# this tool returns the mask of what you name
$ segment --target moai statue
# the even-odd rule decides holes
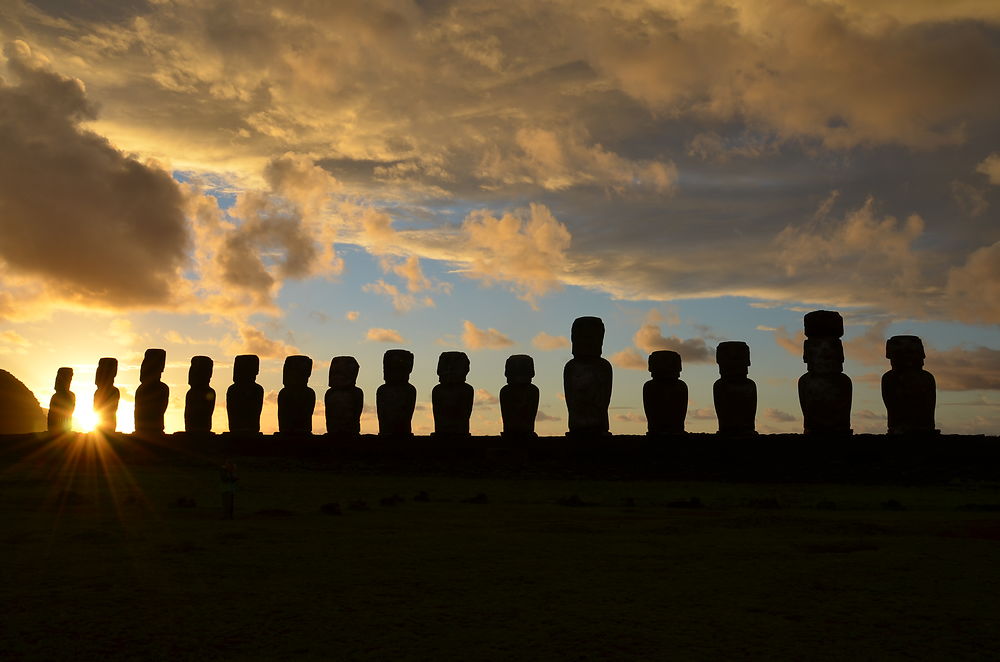
[[[113,385],[118,369],[118,361],[114,358],[101,358],[98,364],[95,377],[96,390],[94,395],[93,408],[97,416],[97,430],[104,433],[112,433],[116,431],[117,425],[117,413],[120,397],[120,390]]]
[[[505,367],[506,385],[501,388],[499,395],[502,424],[501,436],[510,437],[536,437],[534,428],[539,402],[539,388],[531,383],[535,373],[532,356],[526,355],[512,355],[506,360]]]
[[[383,371],[385,383],[377,388],[376,401],[376,408],[379,425],[379,436],[412,436],[411,423],[416,401],[416,388],[408,382],[409,376],[412,371],[414,358],[411,352],[401,349],[392,349],[385,352],[383,358]]]
[[[70,389],[73,376],[73,369],[68,367],[60,367],[57,372],[55,383],[55,392],[50,401],[47,419],[47,428],[50,433],[71,432],[76,399],[75,395]]]
[[[329,388],[325,395],[325,415],[328,434],[349,437],[360,435],[360,422],[364,401],[363,391],[355,385],[359,372],[359,365],[356,359],[350,356],[339,356],[332,359],[329,371]]]
[[[932,374],[923,369],[925,354],[921,339],[915,336],[893,336],[886,341],[886,356],[890,361],[891,369],[882,376],[881,384],[882,396],[887,410],[889,434],[936,433],[935,426],[936,383]]]
[[[260,361],[257,355],[239,355],[234,358],[233,371],[233,384],[227,389],[226,398],[226,403],[229,427],[230,432],[244,434],[260,434],[260,421],[264,396],[264,388],[255,381],[258,374]]]
[[[688,391],[686,383],[680,379],[682,364],[681,357],[677,352],[666,350],[659,350],[651,353],[648,359],[648,366],[652,379],[645,383],[643,389],[643,399],[644,409],[648,424],[648,435],[657,436],[683,434],[688,402]]]
[[[470,421],[474,400],[474,388],[465,381],[471,366],[469,359],[465,352],[447,351],[440,354],[437,369],[440,383],[432,389],[432,405],[434,424],[434,435],[459,436],[470,436]]]
[[[210,386],[210,382],[213,372],[214,364],[212,359],[206,356],[194,356],[191,360],[188,381],[190,388],[186,395],[184,415],[186,432],[197,432],[206,433],[211,432],[212,422],[216,401],[216,393]]]
[[[748,377],[748,369],[751,364],[749,347],[746,343],[737,341],[720,342],[717,347],[716,358],[720,373],[720,379],[715,382],[713,388],[714,402],[719,424],[719,433],[729,435],[755,435],[755,419],[757,404],[756,384]]]
[[[804,316],[805,336],[803,360],[807,365],[807,372],[797,381],[800,403],[803,414],[804,432],[808,434],[851,434],[850,419],[852,399],[852,384],[850,378],[843,373],[844,354],[841,338],[843,334],[843,320],[838,312],[821,310],[808,313]]]
[[[312,367],[312,359],[307,356],[297,355],[286,357],[283,368],[283,386],[278,395],[278,424],[279,434],[312,434],[312,418],[315,407],[315,393],[308,385]]]
[[[146,350],[140,369],[140,384],[137,388],[135,395],[135,407],[134,412],[135,432],[139,434],[162,434],[164,430],[164,417],[169,401],[169,387],[161,381],[161,375],[165,368],[166,352],[162,349],[151,348]]]
[[[564,392],[568,413],[568,436],[609,435],[610,427],[608,413],[612,393],[613,371],[611,364],[601,356],[605,330],[603,322],[599,317],[580,317],[573,322],[571,334],[573,358],[564,367]]]

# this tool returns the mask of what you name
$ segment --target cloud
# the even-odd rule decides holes
[[[562,420],[559,416],[553,416],[548,414],[541,409],[539,409],[536,414],[535,422],[545,422],[547,421],[558,422]]]
[[[988,177],[990,183],[994,185],[1000,185],[1000,152],[990,154],[990,155],[977,165],[976,172],[984,174]]]
[[[485,389],[476,389],[475,394],[475,404],[483,406],[494,406],[499,404],[499,399],[490,393]]]
[[[300,353],[298,348],[294,346],[281,341],[272,339],[255,327],[241,324],[238,329],[239,340],[229,343],[230,351],[235,354],[254,354],[264,359],[274,359],[283,358],[290,355],[296,355]]]
[[[349,321],[357,321],[360,316],[360,311],[349,311],[345,314],[345,318]]]
[[[953,268],[948,273],[946,290],[948,295],[950,312],[963,322],[995,324],[1000,323],[1000,240],[994,244],[977,249],[970,254],[964,264]]]
[[[989,206],[985,189],[978,188],[968,183],[957,180],[953,180],[951,183],[952,196],[959,207],[970,216],[975,217],[980,216],[988,210]]]
[[[105,308],[165,307],[175,303],[183,282],[179,272],[186,266],[190,239],[184,217],[184,199],[177,185],[161,167],[124,155],[103,137],[81,126],[98,117],[81,81],[56,73],[24,41],[15,41],[4,46],[8,69],[17,83],[0,82],[0,233],[0,260],[12,274],[29,277],[44,284],[51,299]]]
[[[378,328],[371,328],[367,331],[366,340],[376,342],[382,342],[400,344],[406,343],[405,341],[398,331],[390,329]]]
[[[635,412],[627,412],[625,413],[616,413],[614,416],[614,420],[622,422],[643,423],[647,422],[646,416]]]
[[[466,348],[474,350],[483,349],[499,349],[516,344],[508,337],[494,328],[484,329],[477,328],[472,322],[465,320],[463,323],[463,332],[461,336],[462,343]]]
[[[27,353],[27,348],[32,346],[32,343],[25,338],[15,330],[7,330],[0,333],[0,354],[23,354]]]
[[[539,349],[546,351],[569,347],[571,344],[569,338],[562,336],[557,336],[551,335],[545,332],[540,332],[531,341],[533,346]]]
[[[609,356],[608,359],[612,364],[625,369],[638,370],[645,370],[648,368],[647,357],[639,354],[634,348],[628,347]]]
[[[662,335],[661,329],[658,325],[646,323],[642,325],[635,334],[633,339],[636,346],[648,354],[658,350],[669,350],[678,352],[684,362],[699,363],[709,363],[714,362],[714,354],[702,338],[681,339],[675,336],[666,337]]]
[[[763,415],[766,419],[781,423],[788,422],[793,422],[798,420],[798,418],[792,414],[776,408],[766,408]]]
[[[391,299],[394,309],[398,312],[406,312],[420,306],[431,307],[435,305],[433,299],[427,296],[418,296],[409,293],[401,292],[397,286],[386,282],[382,278],[374,283],[364,285],[362,289],[366,292],[376,294],[381,294],[387,296]]]
[[[467,265],[461,270],[464,275],[490,283],[501,281],[508,282],[519,297],[531,302],[550,291],[560,288],[560,276],[566,262],[566,252],[572,239],[565,225],[559,223],[545,205],[531,204],[527,211],[507,212],[499,219],[487,211],[471,212],[461,225],[465,240],[463,261]]]
[[[970,348],[960,347],[944,350],[930,350],[924,367],[935,376],[938,389],[949,391],[982,390],[1000,390],[1000,350],[979,346]]]

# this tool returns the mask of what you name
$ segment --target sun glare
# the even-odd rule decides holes
[[[78,408],[74,411],[74,422],[73,429],[82,432],[89,432],[95,429],[98,421],[97,413],[90,407]]]

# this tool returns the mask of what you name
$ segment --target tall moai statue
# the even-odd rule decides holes
[[[432,389],[432,405],[434,424],[434,435],[455,436],[470,436],[470,422],[474,401],[474,388],[465,381],[471,366],[469,359],[465,352],[447,351],[440,354],[437,369],[439,384]]]
[[[135,395],[135,407],[134,412],[135,432],[139,434],[150,434],[155,435],[162,434],[164,430],[164,416],[169,403],[169,387],[161,381],[162,372],[165,368],[166,352],[162,349],[151,348],[146,350],[140,368],[140,384],[137,388]]]
[[[658,436],[683,434],[688,402],[688,387],[680,378],[682,364],[681,357],[677,352],[668,350],[657,350],[650,354],[648,360],[648,368],[652,378],[643,385],[643,405],[648,424],[648,436]]]
[[[258,356],[249,354],[235,356],[233,367],[233,384],[227,389],[226,402],[229,429],[231,433],[246,434],[260,434],[260,421],[264,397],[264,388],[255,381],[259,371],[260,360]]]
[[[508,383],[500,389],[499,397],[502,422],[502,437],[537,437],[534,429],[539,403],[539,388],[531,382],[535,374],[532,356],[520,354],[509,356],[505,364],[505,376]]]
[[[886,343],[886,358],[890,360],[891,369],[882,376],[881,383],[882,398],[888,411],[888,434],[933,434],[939,431],[935,429],[936,383],[932,374],[923,369],[925,354],[921,339],[916,336],[902,335],[889,338]]]
[[[100,358],[96,371],[95,378],[96,388],[93,401],[93,408],[97,418],[96,428],[99,432],[112,433],[116,431],[117,425],[117,414],[120,398],[120,390],[113,385],[118,369],[118,362],[116,358]]]
[[[413,353],[403,349],[392,349],[385,352],[383,358],[383,366],[384,384],[377,389],[376,398],[376,408],[379,425],[379,436],[412,436],[411,424],[416,402],[416,389],[408,380],[413,368],[414,358]]]
[[[68,367],[62,367],[58,369],[54,387],[56,391],[51,398],[47,418],[47,430],[51,433],[71,432],[76,400],[75,394],[70,389],[73,376],[73,369]]]
[[[571,334],[573,358],[564,366],[564,392],[568,413],[568,436],[610,435],[610,429],[608,412],[612,393],[613,371],[611,364],[601,356],[605,331],[603,321],[597,317],[580,317],[573,322]]]
[[[716,358],[721,378],[714,383],[713,389],[714,403],[719,424],[719,433],[726,435],[755,435],[755,420],[757,404],[757,392],[755,383],[748,376],[748,369],[751,364],[749,347],[746,343],[737,341],[726,341],[719,344],[716,351]]]
[[[360,366],[353,356],[338,356],[331,360],[329,372],[329,387],[324,397],[327,434],[354,438],[360,434],[360,419],[363,411],[364,399],[363,391],[356,384]]]
[[[283,367],[283,387],[278,394],[278,424],[279,434],[312,434],[312,418],[315,407],[315,392],[307,385],[312,369],[312,360],[309,356],[296,355],[286,357]]]
[[[850,378],[843,373],[844,352],[841,339],[844,333],[843,320],[839,312],[820,310],[807,313],[804,317],[805,338],[803,359],[807,366],[807,373],[801,376],[798,382],[799,399],[803,414],[804,432],[808,434],[833,434],[838,435],[851,434],[850,418],[852,399],[852,384]]]
[[[213,374],[214,362],[209,356],[194,356],[191,360],[188,379],[189,389],[186,395],[184,415],[185,427],[185,432],[209,433],[212,428],[212,422],[216,401],[216,391],[209,386]]]

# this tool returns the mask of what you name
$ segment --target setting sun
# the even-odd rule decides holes
[[[77,409],[74,413],[73,429],[82,432],[88,432],[94,430],[98,421],[97,415],[91,407],[83,407]]]

